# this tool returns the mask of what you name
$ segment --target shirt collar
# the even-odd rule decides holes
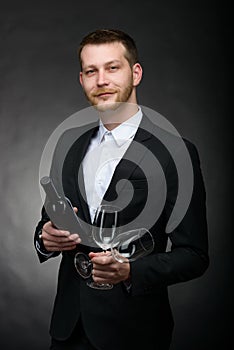
[[[119,147],[123,145],[126,141],[132,139],[134,136],[138,128],[142,118],[142,111],[139,105],[138,108],[138,112],[130,118],[120,125],[112,130],[111,133],[116,143]],[[104,134],[109,133],[111,132],[103,125],[102,120],[101,122],[100,120],[98,140],[100,144],[102,140],[104,135]]]

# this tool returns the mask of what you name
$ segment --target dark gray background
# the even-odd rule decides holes
[[[157,111],[169,119],[181,134],[195,143],[199,151],[206,185],[211,265],[203,277],[186,283],[170,287],[170,297],[175,319],[175,329],[172,350],[198,350],[226,348],[231,327],[228,315],[231,311],[231,286],[232,274],[230,266],[231,224],[231,197],[231,124],[229,112],[229,80],[230,10],[223,1],[221,8],[212,1],[144,1],[140,3],[120,0],[115,2],[105,0],[81,2],[77,0],[37,2],[31,1],[2,1],[0,11],[0,69],[1,177],[0,184],[1,188],[0,311],[0,348],[10,350],[32,349],[37,350],[47,349],[49,339],[48,328],[56,286],[59,258],[40,266],[33,248],[33,233],[40,214],[41,201],[38,183],[39,162],[45,144],[52,131],[68,116],[88,105],[77,82],[78,66],[76,51],[79,42],[85,34],[99,27],[115,27],[126,31],[135,38],[140,52],[140,59],[144,69],[144,77],[138,92],[139,103]]]

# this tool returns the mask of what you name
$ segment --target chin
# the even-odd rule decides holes
[[[114,102],[110,102],[102,103],[94,105],[94,108],[101,112],[112,111],[113,111],[119,108],[119,107],[121,103],[120,102],[112,101]]]

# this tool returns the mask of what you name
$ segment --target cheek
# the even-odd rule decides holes
[[[92,91],[94,88],[93,83],[90,81],[87,82],[86,80],[84,83],[83,81],[83,85],[82,87],[85,92],[88,93],[92,92]]]
[[[132,75],[131,77],[128,73],[127,75],[122,74],[122,75],[115,79],[115,84],[121,88],[121,87],[124,88],[130,85],[132,85]]]

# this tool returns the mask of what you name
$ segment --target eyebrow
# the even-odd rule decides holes
[[[116,59],[117,60],[112,60],[105,63],[104,66],[107,66],[112,64],[121,63],[121,61]],[[88,69],[89,68],[94,68],[97,66],[94,64],[89,64],[91,65],[84,66],[83,69],[84,70]]]

